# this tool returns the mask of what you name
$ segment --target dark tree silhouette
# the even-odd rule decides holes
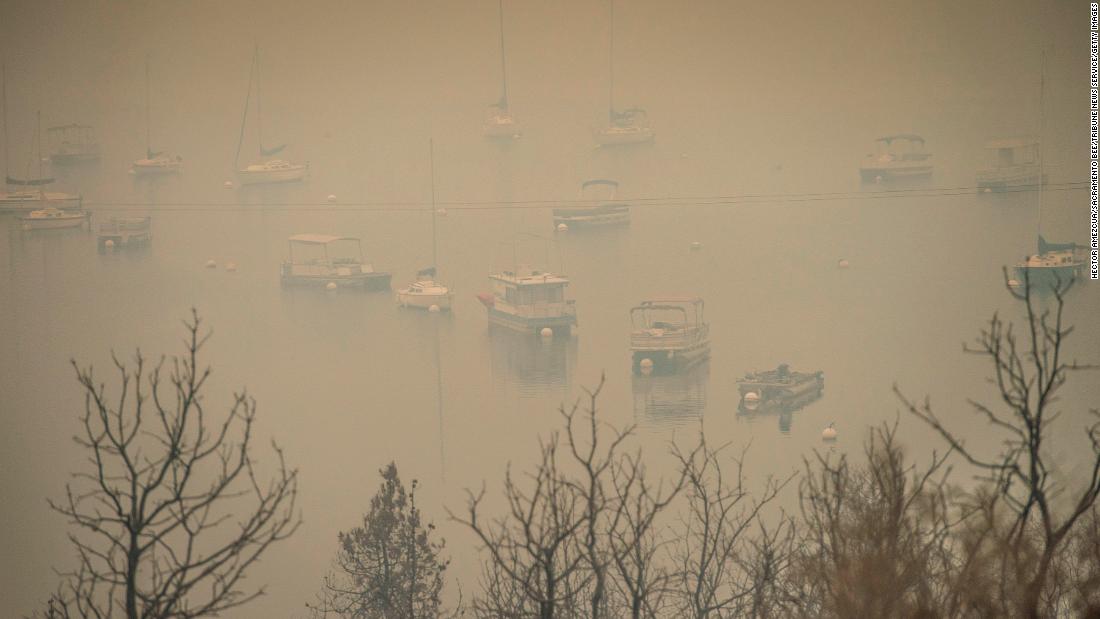
[[[336,572],[325,580],[318,604],[312,607],[317,615],[323,616],[330,612],[342,617],[358,619],[426,619],[439,617],[444,574],[449,562],[440,556],[445,542],[432,540],[434,525],[423,523],[415,498],[418,483],[415,479],[408,490],[400,480],[396,465],[391,463],[380,471],[382,484],[370,503],[370,510],[363,518],[362,525],[339,535],[339,548],[335,562]]]
[[[974,412],[986,420],[1004,439],[1000,453],[983,453],[967,445],[964,438],[949,428],[933,410],[927,397],[922,404],[906,397],[896,385],[894,390],[908,411],[931,427],[991,484],[994,491],[988,495],[986,529],[990,543],[1000,542],[1000,582],[1009,606],[1004,612],[1039,618],[1059,553],[1077,523],[1095,507],[1100,488],[1100,412],[1091,408],[1084,433],[1091,445],[1090,463],[1083,483],[1074,488],[1055,482],[1052,459],[1046,441],[1051,423],[1060,416],[1055,407],[1057,395],[1071,373],[1096,367],[1066,360],[1066,342],[1074,329],[1064,323],[1065,294],[1072,288],[1073,280],[1049,282],[1049,295],[1037,296],[1027,272],[1019,290],[1008,284],[1007,270],[1004,275],[1009,293],[1022,305],[1025,321],[1022,335],[995,313],[972,345],[964,345],[964,351],[986,357],[992,366],[991,383],[996,387],[1001,401],[997,406],[970,400]],[[1008,512],[1007,531],[1000,535],[996,510]],[[972,552],[982,551],[979,544]]]
[[[256,402],[244,392],[236,393],[226,415],[219,420],[206,409],[202,393],[212,370],[200,366],[199,354],[210,333],[200,333],[201,321],[195,310],[186,325],[185,353],[166,364],[163,358],[150,370],[139,350],[130,366],[113,357],[120,383],[113,397],[88,367],[72,363],[86,398],[81,432],[74,440],[88,455],[88,468],[75,474],[63,498],[49,505],[67,518],[73,530],[68,534],[78,558],[77,569],[64,573],[59,591],[50,599],[47,617],[182,619],[212,616],[239,607],[262,595],[265,589],[246,587],[245,574],[272,545],[292,535],[301,522],[296,512],[297,471],[287,467],[280,449],[274,445],[273,478],[264,482],[252,447]]]

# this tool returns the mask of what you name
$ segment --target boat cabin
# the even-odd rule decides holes
[[[897,134],[881,137],[876,140],[877,149],[880,156],[887,156],[896,161],[922,161],[928,159],[931,155],[925,149],[925,140],[921,136],[914,134]]]
[[[48,138],[50,146],[51,160],[61,163],[99,158],[100,148],[95,136],[94,127],[74,123],[67,125],[51,127],[47,129]]]

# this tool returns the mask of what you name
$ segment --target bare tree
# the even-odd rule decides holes
[[[121,382],[114,400],[88,368],[72,363],[86,399],[81,432],[74,440],[88,455],[88,469],[74,474],[62,500],[49,503],[74,529],[69,536],[78,558],[77,568],[67,573],[47,612],[56,617],[125,617],[129,619],[185,619],[215,615],[248,603],[264,593],[264,588],[250,589],[244,583],[245,574],[272,545],[292,535],[301,522],[296,512],[297,470],[287,468],[281,449],[274,445],[274,478],[261,482],[252,442],[257,403],[244,392],[236,393],[224,419],[217,422],[205,408],[202,393],[212,370],[199,364],[199,353],[209,336],[200,332],[201,321],[194,309],[186,327],[185,353],[166,364],[163,358],[150,371],[139,350],[130,366],[112,357]],[[161,384],[167,368],[168,386]]]
[[[926,398],[921,405],[905,396],[896,385],[894,390],[909,412],[930,426],[988,480],[995,489],[992,499],[1005,505],[1011,515],[1004,546],[1008,553],[1002,558],[1010,562],[1020,584],[1016,611],[1023,616],[1038,617],[1057,555],[1078,521],[1093,508],[1100,491],[1100,413],[1095,408],[1087,412],[1092,419],[1083,430],[1091,444],[1091,461],[1083,484],[1073,489],[1056,482],[1045,441],[1050,424],[1060,415],[1054,409],[1058,394],[1070,373],[1096,367],[1066,360],[1065,345],[1074,328],[1064,324],[1065,295],[1074,283],[1054,280],[1049,297],[1037,298],[1027,272],[1020,291],[1008,285],[1008,274],[1005,270],[1006,287],[1013,298],[1022,304],[1026,321],[1022,338],[995,313],[972,345],[964,345],[964,351],[987,358],[994,371],[990,382],[997,388],[1001,402],[996,406],[970,400],[971,408],[1005,438],[1000,453],[984,454],[966,445],[965,440],[941,421]],[[1030,535],[1038,537],[1034,557],[1028,555]],[[1065,499],[1066,510],[1058,510],[1054,499]]]
[[[796,580],[803,590],[801,614],[815,617],[856,617],[879,618],[928,616],[944,609],[944,589],[938,586],[950,581],[943,559],[951,528],[945,492],[945,456],[934,455],[924,470],[908,464],[896,439],[897,423],[873,429],[864,446],[865,463],[861,466],[852,465],[846,456],[835,458],[815,452],[814,461],[806,460],[799,494],[805,540],[797,560]]]
[[[440,617],[444,574],[449,562],[441,557],[444,542],[432,540],[433,524],[424,524],[415,500],[418,483],[414,479],[409,490],[401,481],[395,464],[391,463],[380,471],[383,483],[371,501],[370,510],[363,518],[362,525],[339,535],[339,549],[335,562],[337,572],[325,579],[318,604],[311,606],[316,616],[326,616],[330,611],[341,617],[357,619],[423,619]]]
[[[581,574],[585,559],[579,548],[578,532],[585,524],[582,502],[574,487],[559,470],[557,455],[559,438],[556,432],[550,439],[540,441],[540,462],[530,477],[531,490],[524,490],[516,482],[510,468],[505,474],[504,493],[508,508],[508,515],[486,522],[478,514],[485,494],[484,486],[478,494],[468,492],[466,516],[462,517],[449,512],[451,519],[467,526],[477,536],[498,571],[521,588],[529,604],[537,610],[539,619],[551,619],[563,615],[562,609],[572,610],[577,601],[577,593],[581,587],[576,581]]]
[[[768,478],[760,495],[754,498],[744,483],[744,450],[739,456],[732,458],[734,474],[731,482],[720,463],[726,448],[710,449],[701,437],[701,447],[687,455],[674,447],[674,452],[686,476],[687,514],[682,518],[681,539],[673,554],[677,569],[678,616],[702,619],[719,616],[744,615],[750,607],[755,583],[742,568],[743,554],[751,551],[747,544],[748,532],[766,505],[772,502],[793,476],[782,480]]]

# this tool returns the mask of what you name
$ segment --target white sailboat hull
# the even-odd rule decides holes
[[[451,309],[454,294],[449,291],[445,293],[433,294],[419,293],[413,294],[401,289],[396,295],[397,301],[400,306],[409,308],[426,309],[436,306],[443,311],[447,311]]]
[[[307,165],[293,165],[286,168],[272,169],[242,169],[237,172],[238,180],[241,185],[246,185],[291,182],[303,180],[307,175],[309,169]]]
[[[147,159],[134,161],[131,169],[136,176],[150,176],[170,174],[179,172],[182,166],[182,162],[177,159]]]
[[[607,127],[596,132],[596,141],[601,145],[619,145],[643,143],[654,141],[655,136],[654,131],[649,127]]]

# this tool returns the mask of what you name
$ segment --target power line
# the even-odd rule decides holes
[[[852,192],[816,192],[777,194],[740,194],[705,196],[659,197],[640,197],[618,200],[630,206],[642,208],[673,208],[726,207],[760,204],[848,201],[853,200],[883,200],[905,198],[943,198],[974,195],[980,191],[976,186],[959,187],[913,188]],[[101,202],[84,202],[84,207],[114,210],[142,209],[203,211],[300,210],[345,212],[352,211],[377,212],[415,212],[428,211],[433,208],[431,203],[418,201],[361,201],[342,203],[320,202],[289,202],[252,204],[204,202],[172,202],[168,203],[99,201]],[[557,200],[466,201],[437,201],[435,207],[460,211],[539,210],[563,207],[597,206],[604,201],[563,199]],[[1087,181],[1046,184],[1044,191],[1083,191],[1088,185]],[[1033,186],[1001,190],[997,195],[1038,192]]]

